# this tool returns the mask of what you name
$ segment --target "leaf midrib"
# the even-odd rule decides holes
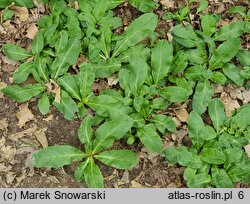
[[[112,57],[115,57],[117,52],[118,52],[125,43],[128,43],[126,42],[130,40],[130,38],[131,38],[140,30],[147,24],[151,21],[153,20],[154,16],[151,17],[153,18],[151,18],[139,28],[131,35],[119,46],[113,54]]]

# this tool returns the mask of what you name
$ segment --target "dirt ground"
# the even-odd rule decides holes
[[[0,92],[0,187],[64,187],[68,188],[79,187],[86,187],[85,182],[78,183],[73,179],[73,175],[76,164],[55,170],[53,169],[34,169],[32,166],[31,154],[38,149],[48,145],[63,144],[69,144],[77,147],[81,147],[77,135],[77,130],[80,125],[80,120],[66,121],[56,109],[52,108],[49,114],[45,118],[40,114],[37,108],[37,102],[33,101],[23,104],[17,103],[5,97]],[[166,160],[158,155],[147,152],[139,143],[133,144],[133,150],[138,153],[140,162],[133,170],[123,171],[118,170],[99,164],[104,176],[105,187],[156,187],[160,188],[165,187],[175,188],[186,187],[185,183],[182,177],[185,168],[168,164]],[[29,10],[29,18],[22,22],[18,17],[6,22],[0,24],[0,46],[8,42],[15,43],[23,47],[28,47],[32,41],[30,38],[29,33],[38,18],[46,13],[46,8],[35,8]],[[187,122],[189,103],[182,106],[176,104],[167,110],[174,119],[177,125],[177,132],[166,136],[163,141],[166,147],[178,142],[187,145],[191,145],[187,135]],[[227,115],[230,111],[238,108],[243,104],[250,102],[250,93],[243,88],[238,88],[231,86],[224,87],[215,86],[216,93],[222,100],[226,106]],[[240,1],[228,1],[211,0],[209,7],[210,13],[216,11],[222,13],[222,24],[229,23],[240,16],[226,14],[225,10],[233,5],[238,5],[249,6],[249,2],[244,0]],[[0,51],[0,88],[12,83],[11,76],[18,66],[18,62],[7,59]],[[126,4],[115,9],[114,13],[123,19],[123,26],[116,32],[121,32],[134,18],[138,17],[141,13],[130,6]],[[166,37],[174,22],[160,21],[157,30],[162,37]],[[96,91],[102,90],[107,84],[107,80],[98,80],[92,88]],[[183,1],[169,1],[168,10],[175,11]],[[121,148],[126,147],[126,143],[122,141],[115,143],[114,148]],[[249,36],[243,36],[244,46],[249,49]],[[167,11],[161,7],[155,12],[160,16]],[[202,115],[206,121],[206,114]],[[195,22],[196,16],[192,16]]]

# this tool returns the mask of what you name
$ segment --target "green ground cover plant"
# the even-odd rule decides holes
[[[112,9],[121,4],[123,0],[105,1],[92,0],[90,1],[78,0],[79,10],[72,8],[63,0],[59,1],[53,0],[47,2],[50,10],[50,15],[43,16],[37,23],[39,31],[31,45],[30,52],[13,44],[4,44],[3,49],[6,56],[11,59],[21,61],[20,65],[13,75],[14,83],[1,90],[5,95],[21,103],[29,100],[34,97],[38,99],[38,108],[43,115],[47,115],[52,105],[58,109],[67,120],[81,119],[82,123],[78,131],[78,137],[84,147],[80,150],[68,145],[54,146],[40,150],[33,154],[33,163],[35,167],[49,167],[58,168],[76,161],[81,161],[75,171],[75,178],[80,181],[85,180],[89,187],[104,187],[102,174],[95,160],[118,169],[129,169],[135,166],[138,162],[136,154],[130,150],[112,150],[113,142],[119,140],[124,140],[130,145],[136,142],[141,142],[149,151],[161,154],[171,163],[175,163],[187,167],[183,176],[189,187],[232,187],[234,183],[239,182],[249,183],[250,161],[243,148],[250,140],[249,131],[250,125],[249,121],[250,105],[242,106],[232,118],[226,118],[224,111],[224,106],[218,99],[214,99],[213,83],[221,85],[232,84],[249,88],[250,70],[250,52],[241,46],[241,36],[250,32],[249,13],[242,8],[230,8],[229,13],[238,12],[244,17],[244,21],[235,21],[218,29],[219,14],[202,14],[203,10],[208,6],[207,1],[201,1],[196,11],[200,16],[200,29],[194,28],[188,18],[190,1],[186,7],[180,9],[177,13],[164,15],[163,19],[170,20],[169,16],[178,21],[171,31],[173,38],[171,42],[159,38],[155,31],[159,18],[153,12],[159,5],[153,1],[128,1],[144,14],[132,21],[122,34],[115,34],[114,30],[121,26],[121,19],[115,16]],[[188,122],[188,133],[192,143],[192,147],[181,146],[164,149],[162,138],[170,132],[178,131],[172,118],[163,112],[174,103],[184,103],[190,99],[192,108]],[[108,78],[116,73],[119,83],[119,87],[106,89],[96,96],[92,90],[92,86],[96,78]],[[81,53],[88,59],[81,64],[77,70],[72,71],[71,67],[76,64]],[[207,110],[212,121],[213,125],[205,125],[201,117]],[[59,96],[50,90],[51,84],[59,87],[61,91]],[[25,1],[21,4],[15,0],[16,5],[32,8],[31,1]],[[23,85],[29,76],[33,77],[36,83],[27,85]],[[0,8],[6,8],[11,1],[2,1]],[[12,13],[5,13],[2,21],[12,17]],[[180,22],[188,20],[185,25]]]

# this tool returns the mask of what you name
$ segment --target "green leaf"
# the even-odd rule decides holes
[[[203,188],[211,182],[211,176],[209,174],[205,173],[200,173],[195,175],[190,179],[190,181],[188,183],[188,187],[191,188]]]
[[[68,37],[69,39],[68,33],[64,30],[63,30],[59,32],[59,36],[60,35],[58,40],[55,45],[56,54],[57,53],[59,53],[64,50],[64,49],[68,42]]]
[[[137,0],[129,0],[129,2],[132,6],[136,8],[142,12],[146,13],[153,12],[153,10],[157,8],[158,6],[159,5],[155,2],[151,0],[143,0],[145,1]]]
[[[233,182],[237,182],[241,181],[241,182],[245,180],[248,181],[245,183],[249,183],[250,173],[250,162],[249,158],[245,157],[244,158],[230,169],[227,173],[230,178]]]
[[[94,158],[109,166],[111,166],[117,169],[129,169],[137,165],[138,161],[137,156],[133,151],[129,150],[109,150],[111,151],[106,151],[94,156]]]
[[[70,38],[67,44],[63,50],[59,53],[51,66],[52,72],[52,77],[56,79],[57,77],[62,75],[66,73],[69,67],[77,62],[77,59],[81,50],[81,44],[78,38],[76,37],[74,38]]]
[[[58,0],[60,1],[56,0],[50,0],[49,3],[49,7],[51,12],[57,12],[59,14],[66,10],[67,6],[66,2],[63,0]]]
[[[216,21],[213,15],[208,15],[210,14],[202,16],[201,17],[201,23],[202,29],[204,33],[210,36],[215,32],[216,28]]]
[[[182,50],[181,50],[177,52],[174,58],[173,64],[172,64],[171,68],[171,72],[174,74],[179,74],[185,70],[188,64],[188,59],[187,52]]]
[[[37,57],[36,58],[34,62],[34,64],[39,75],[45,82],[48,82],[49,81],[49,77],[47,64],[47,60],[45,58]]]
[[[201,167],[205,164],[204,163],[196,153],[189,151],[184,154],[180,154],[178,159],[178,163],[183,166],[184,166],[196,169],[203,168]]]
[[[200,42],[200,39],[199,39],[190,24],[186,27],[181,26],[183,25],[177,25],[173,28],[172,32],[173,38],[180,44],[188,48],[196,47]]]
[[[171,102],[182,102],[187,100],[189,95],[188,91],[184,88],[176,86],[167,86],[169,87],[164,87],[163,89],[159,91],[161,96],[166,99],[170,101]]]
[[[211,140],[217,137],[217,133],[215,132],[214,128],[213,128],[210,126],[204,126],[200,133],[204,140]]]
[[[153,152],[157,152],[157,153],[161,152],[163,145],[162,141],[160,137],[157,133],[156,130],[156,126],[152,124],[148,124],[143,127],[138,129],[137,133],[140,140],[149,151]]]
[[[78,77],[80,93],[83,99],[88,97],[92,92],[92,84],[93,84],[95,79],[95,75],[92,68],[87,66],[88,65],[81,65],[80,69],[80,73],[78,74],[79,78]]]
[[[32,43],[31,48],[32,52],[34,55],[38,54],[43,50],[44,46],[44,39],[43,34],[42,32],[38,32],[36,35],[36,36]]]
[[[214,52],[209,62],[209,68],[213,70],[221,67],[232,59],[237,53],[240,48],[241,43],[239,39],[230,39],[221,44]]]
[[[13,60],[23,60],[27,58],[32,56],[29,52],[24,49],[12,44],[7,44],[3,45],[3,50],[6,56],[9,58]]]
[[[4,9],[10,5],[11,4],[10,0],[1,0],[0,4],[0,8],[3,9]]]
[[[217,84],[224,85],[226,83],[227,79],[227,77],[222,73],[218,71],[214,71],[212,72],[211,81],[212,81]]]
[[[0,91],[12,99],[16,100],[18,102],[23,102],[27,101],[33,97],[37,96],[42,93],[42,92],[46,90],[46,87],[45,87],[40,84],[36,84],[32,85],[28,85],[24,87],[22,87],[18,85],[12,85],[8,86]]]
[[[2,13],[2,20],[5,21],[10,19],[14,16],[14,12],[10,10],[7,8],[3,10]]]
[[[202,150],[200,154],[201,159],[205,162],[211,164],[222,164],[226,161],[226,157],[224,153],[216,148],[206,148],[202,149]]]
[[[187,80],[200,81],[204,81],[209,78],[209,74],[205,67],[200,65],[196,65],[192,66],[185,70],[185,78],[189,79]]]
[[[73,120],[74,116],[75,118],[75,113],[78,112],[78,107],[74,100],[68,95],[68,93],[62,90],[61,93],[60,103],[53,101],[53,105],[63,114],[65,119],[69,120]]]
[[[132,118],[127,116],[120,116],[120,117],[105,123],[100,126],[96,131],[95,135],[96,135],[95,139],[93,143],[93,150],[92,154],[94,154],[100,152],[102,149],[107,148],[111,146],[115,140],[119,140],[120,139],[129,131],[132,126],[134,122]]]
[[[67,73],[66,74],[59,78],[57,82],[58,82],[58,83],[71,97],[76,99],[80,101],[81,101],[81,98],[79,88],[78,86],[76,77],[71,74]]]
[[[250,51],[246,50],[240,49],[237,54],[237,57],[241,65],[246,66],[250,66]]]
[[[118,5],[123,3],[125,1],[123,0],[108,0],[108,8],[106,9],[112,9],[118,6]]]
[[[173,147],[170,147],[164,150],[163,153],[164,154],[166,158],[169,162],[174,164],[177,163],[181,155],[186,154],[189,152],[188,148],[186,147],[177,147],[171,146]]]
[[[216,187],[219,188],[233,188],[233,184],[231,180],[224,169],[219,169],[218,167],[214,167],[211,169],[212,175],[212,180]]]
[[[40,112],[44,115],[46,115],[49,111],[50,106],[50,102],[48,97],[46,93],[43,93],[42,97],[38,100],[38,107]]]
[[[160,114],[156,114],[158,115],[155,115],[153,119],[149,120],[153,122],[154,122],[159,131],[163,134],[166,134],[167,131],[165,130],[171,131],[169,132],[174,132],[176,129],[176,125],[174,121],[173,121],[171,117],[164,115]]]
[[[197,8],[196,14],[197,14],[204,10],[208,7],[208,1],[206,0],[201,0],[198,7]]]
[[[129,80],[129,84],[130,88],[134,94],[137,94],[141,87],[145,81],[147,76],[148,71],[148,67],[147,63],[143,60],[139,58],[135,58],[137,59],[133,59],[130,63],[130,69]]]
[[[205,112],[208,105],[211,102],[214,91],[209,81],[206,81],[202,82],[198,82],[193,98],[192,105],[193,110],[199,114],[201,114]]]
[[[202,32],[198,30],[195,31],[198,36],[203,40],[203,42],[207,44],[209,51],[208,56],[210,57],[213,53],[216,47],[216,45],[213,39],[208,35],[203,32]]]
[[[229,40],[234,41],[235,39],[236,38],[243,34],[245,29],[245,22],[237,21],[232,23],[231,23],[228,25],[224,26],[214,35],[213,39],[216,41],[220,41]],[[231,49],[228,50],[232,51]]]
[[[23,83],[28,77],[31,73],[34,68],[34,63],[32,62],[26,62],[22,64],[21,64],[15,72],[14,71],[13,78],[14,82],[18,84]]]
[[[188,184],[189,182],[192,178],[192,177],[196,175],[197,169],[192,169],[194,168],[187,167],[184,172],[183,175],[184,180],[187,181]]]
[[[152,74],[153,79],[155,84],[158,84],[167,74],[169,72],[171,63],[173,59],[173,49],[172,44],[165,40],[159,40],[152,50],[151,60]]]
[[[235,13],[239,13],[242,17],[246,17],[245,10],[246,9],[242,6],[235,6],[231,7],[228,11],[228,13],[232,13],[230,14]]]
[[[92,67],[94,68],[96,77],[105,78],[109,77],[114,73],[120,70],[121,66],[121,64],[120,60],[116,59],[109,59],[105,60],[101,60],[97,62],[99,63],[92,63]]]
[[[33,8],[34,6],[33,1],[31,0],[13,0],[16,4],[18,6],[29,8]]]
[[[127,115],[133,110],[128,106],[124,106],[124,104],[120,101],[113,97],[108,95],[100,95],[96,97],[95,97],[91,100],[85,103],[89,106],[89,107],[95,111],[99,115],[105,117],[117,118],[117,117],[125,115]]]
[[[228,148],[223,151],[223,153],[224,153],[226,157],[226,161],[228,164],[233,163],[239,162],[242,156],[243,156],[243,152],[241,148],[238,148],[234,147],[232,148]]]
[[[249,118],[250,112],[250,105],[248,104],[246,105],[241,107],[238,111],[236,115],[232,118],[231,123],[232,126],[235,126],[241,129],[242,130],[243,130],[249,126],[250,126],[250,122]]]
[[[65,166],[63,165],[68,165],[74,162],[75,161],[79,161],[83,159],[85,155],[84,152],[83,152],[76,148],[68,145],[57,145],[55,146],[47,147],[47,148],[40,150],[39,150],[32,155],[33,159],[33,166],[36,167],[48,167],[57,168]]]
[[[244,79],[241,75],[240,70],[240,69],[233,64],[232,63],[228,63],[223,66],[223,72],[229,79],[233,81],[236,85],[241,86],[243,85],[245,80]]]
[[[93,188],[104,188],[103,179],[104,181],[103,176],[99,168],[95,163],[93,158],[91,158],[85,170],[84,171],[84,177],[86,182],[88,186],[88,187]]]
[[[88,157],[85,161],[79,164],[74,173],[74,178],[78,181],[83,181],[84,179],[84,173],[86,169],[87,165],[88,166],[90,160]]]
[[[209,115],[213,123],[214,128],[219,132],[224,123],[224,122],[226,118],[225,112],[224,110],[224,106],[222,102],[218,99],[213,99],[209,105],[208,108]]]
[[[187,58],[190,64],[194,65],[201,64],[205,64],[206,62],[207,57],[206,55],[206,51],[205,44],[203,43],[199,43],[201,44],[197,45],[197,48],[187,50],[186,52],[187,54]]]
[[[92,144],[93,136],[92,122],[92,118],[88,117],[85,117],[81,124],[79,129],[78,130],[78,136],[82,144],[92,145],[90,144]]]
[[[189,114],[188,123],[188,131],[189,137],[191,140],[193,145],[198,149],[200,149],[204,142],[204,136],[203,138],[202,133],[205,127],[203,121],[199,115],[194,111],[193,111]]]
[[[151,34],[152,34],[157,25],[157,15],[156,15],[152,13],[147,13],[134,20],[122,35],[120,40],[118,40],[115,46],[114,51],[112,57],[116,57],[117,56],[128,48],[133,46],[135,45],[144,39]]]
[[[160,97],[159,98],[155,98],[152,102],[153,103],[149,106],[153,109],[160,110],[165,110],[169,105],[169,103],[164,99]]]

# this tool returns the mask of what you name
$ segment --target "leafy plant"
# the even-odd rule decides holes
[[[228,13],[236,13],[240,14],[240,16],[247,20],[249,20],[250,18],[250,12],[249,8],[247,12],[246,9],[242,6],[235,6],[231,7],[228,11]]]
[[[159,5],[153,0],[143,0],[145,1],[137,0],[129,0],[129,2],[132,6],[145,13],[146,12],[153,12],[153,10],[157,8]]]
[[[105,1],[94,0],[86,1],[78,0],[79,10],[73,8],[65,1],[50,0],[46,2],[50,10],[50,16],[44,16],[38,21],[39,31],[28,50],[22,48],[12,44],[4,44],[3,49],[5,55],[11,59],[20,61],[20,65],[13,75],[14,83],[1,90],[5,95],[19,102],[25,102],[34,97],[38,97],[38,109],[44,116],[48,113],[51,105],[57,108],[67,120],[81,119],[82,123],[78,131],[79,138],[84,147],[80,150],[67,145],[48,147],[33,154],[34,166],[58,168],[76,161],[81,161],[75,172],[75,178],[80,181],[84,179],[89,187],[103,187],[103,176],[95,160],[119,169],[129,169],[136,165],[137,161],[136,154],[129,150],[110,150],[114,141],[124,139],[129,144],[139,141],[151,152],[162,153],[163,146],[162,138],[170,132],[176,131],[176,126],[171,117],[166,114],[166,109],[173,104],[181,105],[192,99],[192,111],[188,120],[189,136],[192,142],[193,147],[173,147],[164,151],[167,158],[171,163],[177,163],[187,167],[184,177],[189,187],[203,187],[207,186],[226,187],[232,186],[234,182],[241,181],[248,183],[249,162],[242,148],[249,141],[249,124],[245,113],[249,114],[249,106],[244,106],[231,118],[226,118],[220,101],[212,99],[214,92],[212,83],[223,85],[231,82],[239,86],[249,86],[250,72],[249,51],[242,49],[240,36],[245,33],[249,33],[249,21],[240,21],[231,23],[218,29],[217,24],[220,16],[215,14],[200,15],[207,6],[207,1],[200,1],[196,11],[201,17],[201,30],[196,30],[188,23],[175,25],[172,30],[172,42],[162,39],[154,32],[158,22],[158,16],[152,12],[158,5],[153,1],[128,1],[135,7],[145,13],[133,21],[122,34],[115,34],[116,29],[121,26],[121,19],[113,15],[112,9],[124,2],[123,0]],[[92,85],[97,78],[105,78],[117,76],[118,84],[97,94],[93,92]],[[180,21],[187,20],[190,12],[189,8],[190,0],[187,6],[174,13],[174,18]],[[208,110],[213,126],[205,125],[200,115]],[[21,6],[33,7],[29,1],[14,1]],[[26,85],[22,85],[31,75],[36,83]],[[5,19],[10,18],[11,14],[6,11]],[[238,156],[233,159],[229,157],[231,153]],[[4,1],[0,4],[9,5],[9,1]]]
[[[189,187],[207,187],[232,188],[234,183],[238,182],[242,182],[247,184],[250,183],[250,170],[250,159],[242,148],[249,143],[249,133],[250,123],[248,119],[247,119],[250,112],[250,105],[242,106],[233,117],[229,118],[225,116],[223,104],[217,99],[213,99],[209,105],[208,110],[213,126],[204,125],[202,118],[197,113],[193,111],[190,114],[188,122],[188,133],[192,143],[192,147],[190,148],[182,146],[180,147],[170,147],[163,152],[170,163],[178,163],[183,166],[187,167],[184,173],[184,177]]]
[[[113,144],[114,140],[118,140],[122,138],[131,127],[133,123],[133,119],[129,117],[120,117],[110,121],[103,123],[94,133],[92,127],[91,123],[92,119],[88,117],[84,119],[78,131],[78,135],[81,142],[85,148],[85,152],[68,145],[54,146],[48,147],[44,149],[40,150],[33,154],[33,165],[36,167],[47,167],[58,168],[76,161],[80,161],[84,159],[78,166],[75,171],[75,176],[76,180],[80,181],[85,180],[88,186],[98,188],[104,187],[103,180],[103,176],[98,166],[95,162],[95,159],[105,164],[113,167],[119,169],[129,169],[135,166],[138,162],[137,157],[135,153],[129,150],[110,150],[102,151],[109,147]]]

